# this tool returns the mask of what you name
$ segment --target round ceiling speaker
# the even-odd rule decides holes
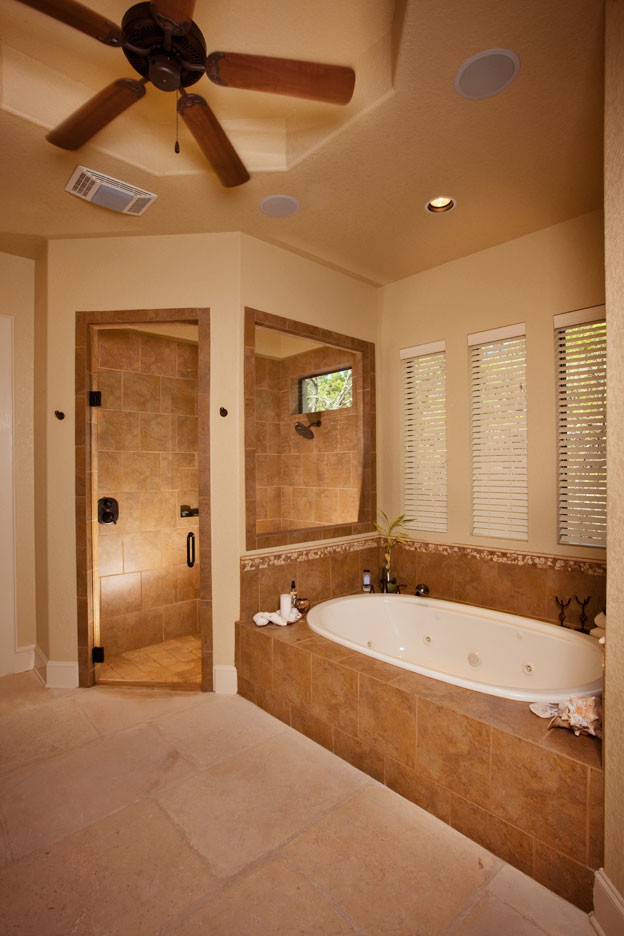
[[[282,218],[289,217],[297,213],[300,209],[300,205],[296,198],[287,195],[279,194],[277,195],[268,196],[262,200],[260,207],[263,212],[272,217]]]
[[[455,90],[463,97],[475,100],[487,98],[496,95],[508,87],[518,74],[520,67],[520,60],[514,52],[504,49],[490,49],[477,54],[470,58],[458,69],[454,81]]]

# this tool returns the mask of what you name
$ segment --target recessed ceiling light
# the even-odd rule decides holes
[[[432,213],[440,213],[449,211],[454,208],[456,204],[455,199],[449,196],[439,196],[429,200],[426,204],[426,210]]]
[[[473,56],[460,67],[456,74],[454,82],[455,89],[463,97],[476,100],[490,97],[499,93],[507,87],[517,76],[520,66],[519,58],[515,53],[509,50],[496,48],[484,51]]]
[[[260,205],[261,210],[266,214],[272,217],[284,218],[296,214],[300,209],[300,205],[297,199],[287,195],[279,194],[266,197],[262,201]]]

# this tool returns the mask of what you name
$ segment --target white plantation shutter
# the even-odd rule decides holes
[[[473,535],[520,540],[528,539],[527,431],[526,394],[526,344],[523,324],[469,336],[470,354],[472,469],[473,519]]]
[[[446,455],[446,372],[444,342],[437,343],[401,350],[403,448],[403,512],[415,521],[419,530],[445,533],[447,528]]]
[[[555,346],[556,350],[559,543],[606,547],[606,324],[605,320],[567,324],[574,312],[563,316],[555,316]],[[586,310],[585,317],[592,312],[597,310]]]

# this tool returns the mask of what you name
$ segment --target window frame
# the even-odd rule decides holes
[[[348,365],[345,367],[340,367],[316,373],[305,374],[297,378],[297,413],[303,415],[319,412],[337,412],[341,410],[353,409],[353,365]],[[316,410],[304,410],[303,405],[303,382],[306,380],[311,380],[315,378],[343,372],[348,371],[351,373],[351,401],[348,405],[326,409]]]
[[[448,449],[447,426],[448,418],[446,384],[447,361],[445,341],[438,341],[400,350],[401,414],[401,511],[414,520],[414,530],[429,534],[448,534]],[[426,460],[418,452],[420,439],[433,436],[426,431],[432,426],[423,426],[417,414],[408,413],[409,406],[422,406],[421,400],[408,400],[408,362],[418,359],[439,357],[443,360],[441,387],[443,418],[439,419],[439,407],[434,407],[425,418],[433,420],[434,450]],[[428,515],[423,512],[423,502],[416,511],[413,505],[428,498],[433,497],[432,507]],[[415,450],[408,450],[408,439],[411,433],[420,431]],[[442,472],[443,478],[440,486],[436,487],[435,478],[436,472]],[[420,471],[421,475],[417,482],[407,476],[416,474]],[[410,484],[414,489],[408,494]]]
[[[606,383],[607,349],[606,316],[605,305],[600,305],[553,316],[554,338],[556,423],[556,502],[557,544],[563,546],[605,549],[606,545],[607,478],[606,465],[607,425]],[[587,363],[565,365],[565,345],[561,342],[565,333],[573,329],[587,328],[604,322],[600,337],[599,362],[602,366],[600,375],[592,375],[594,387],[586,389],[594,398],[602,396],[603,402],[601,413],[603,425],[602,440],[598,439],[587,423],[583,424],[577,413],[573,418],[577,429],[583,434],[582,446],[592,445],[594,458],[597,453],[604,466],[600,479],[596,485],[596,500],[581,502],[578,497],[586,471],[577,471],[571,480],[570,462],[571,456],[569,449],[564,455],[564,440],[569,434],[567,429],[570,419],[568,398],[570,394],[569,381],[576,371],[577,379],[582,380],[587,368]],[[594,532],[602,525],[604,536],[586,535],[593,528]],[[591,354],[597,354],[595,346]],[[582,527],[583,519],[588,522]],[[594,508],[590,516],[588,510]],[[583,509],[587,511],[583,518]]]
[[[471,535],[476,538],[502,539],[520,543],[529,541],[528,404],[527,397],[527,379],[528,361],[525,322],[468,335],[469,399],[471,483]],[[510,381],[496,383],[494,369],[489,377],[480,365],[478,350],[501,344],[500,366],[505,367],[505,351],[515,354],[511,343],[522,339],[522,361],[517,365],[518,376],[513,378],[521,381],[517,397],[510,398],[523,414],[523,424],[518,428],[506,426],[502,414],[509,403]],[[483,432],[483,424],[489,418],[489,430]]]

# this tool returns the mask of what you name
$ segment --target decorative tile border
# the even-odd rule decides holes
[[[247,572],[270,567],[282,565],[302,559],[309,560],[360,551],[369,548],[375,548],[379,545],[380,537],[376,534],[362,538],[338,543],[293,549],[267,554],[241,557],[241,572]]]
[[[460,556],[510,565],[529,566],[545,569],[553,569],[557,571],[578,572],[585,574],[601,576],[606,575],[606,562],[579,558],[523,552],[513,550],[495,549],[484,547],[441,544],[412,540],[402,544],[402,548],[412,551],[450,556]]]
[[[413,540],[409,540],[401,547],[410,551],[448,556],[465,557],[509,565],[524,566],[567,572],[573,572],[599,576],[606,576],[606,563],[600,561],[499,549],[492,549],[484,547],[442,544]],[[279,551],[268,554],[241,557],[241,571],[249,571],[276,566],[303,559],[315,559],[338,554],[358,551],[380,545],[382,538],[378,533],[358,539],[337,543]]]

